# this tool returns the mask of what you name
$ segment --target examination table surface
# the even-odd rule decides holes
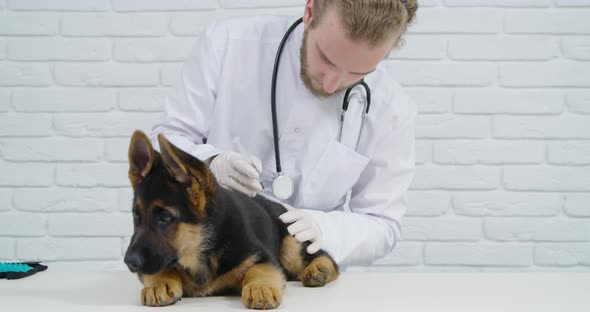
[[[590,272],[547,272],[423,273],[363,272],[344,272],[337,281],[322,288],[306,288],[297,282],[288,282],[283,301],[278,311],[400,311],[436,311],[499,311],[503,312],[522,311],[542,311],[585,312],[590,311]],[[162,308],[150,308],[141,306],[139,298],[142,287],[135,274],[123,271],[83,272],[54,272],[50,270],[17,280],[0,279],[0,311],[10,312],[37,311],[153,311],[246,311],[238,296],[198,298],[184,298],[173,306]]]

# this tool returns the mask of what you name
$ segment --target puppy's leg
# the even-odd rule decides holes
[[[177,271],[169,269],[153,275],[141,275],[140,278],[145,286],[141,293],[141,300],[143,305],[150,306],[165,306],[173,304],[181,298],[183,293],[181,278]]]
[[[280,261],[282,266],[288,273],[291,279],[301,280],[304,286],[313,287],[319,287],[337,279],[339,272],[338,266],[330,256],[329,254],[322,250],[312,255],[307,254],[306,249],[310,242],[300,243],[291,236],[287,235],[283,239],[281,247]]]
[[[288,235],[283,238],[281,246],[280,255],[280,260],[281,266],[285,269],[288,274],[288,278],[290,281],[295,280],[300,280],[300,275],[312,259],[306,259],[304,252],[301,245],[294,237]]]
[[[251,309],[270,309],[278,307],[280,305],[284,291],[285,285],[285,278],[279,267],[269,263],[260,263],[251,267],[246,274],[243,280],[241,298],[245,306]]]

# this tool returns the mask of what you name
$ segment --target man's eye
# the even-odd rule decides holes
[[[327,65],[331,67],[335,67],[336,66],[327,59],[328,58],[322,57],[322,62]]]

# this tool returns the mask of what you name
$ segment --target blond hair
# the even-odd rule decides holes
[[[312,9],[313,18],[310,24],[312,28],[316,27],[321,21],[328,9],[337,8],[338,15],[349,36],[352,40],[366,42],[372,47],[378,46],[389,41],[395,36],[397,45],[402,34],[406,31],[408,26],[414,19],[418,6],[417,0],[406,0],[406,4],[401,0],[316,0]]]

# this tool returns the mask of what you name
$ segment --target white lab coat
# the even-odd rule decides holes
[[[327,98],[317,98],[307,90],[300,78],[300,51],[303,35],[303,23],[291,35],[282,54],[277,86],[277,102],[280,154],[283,173],[291,177],[295,185],[294,194],[285,202],[311,213],[320,226],[323,236],[322,246],[343,266],[369,264],[391,252],[400,235],[400,220],[406,211],[407,201],[406,193],[412,179],[415,159],[414,142],[416,107],[410,99],[393,80],[385,64],[380,65],[376,71],[365,78],[372,91],[372,105],[356,153],[353,148],[359,128],[361,112],[358,96],[351,102],[346,118],[342,143],[336,141],[344,91]],[[184,65],[181,76],[166,101],[165,112],[153,128],[151,139],[155,146],[157,134],[162,133],[176,146],[198,158],[204,160],[223,151],[245,151],[260,158],[263,167],[261,179],[264,189],[261,194],[275,200],[271,192],[272,179],[276,176],[270,100],[272,69],[277,47],[285,32],[295,19],[291,17],[259,16],[235,18],[219,21],[208,26]]]

